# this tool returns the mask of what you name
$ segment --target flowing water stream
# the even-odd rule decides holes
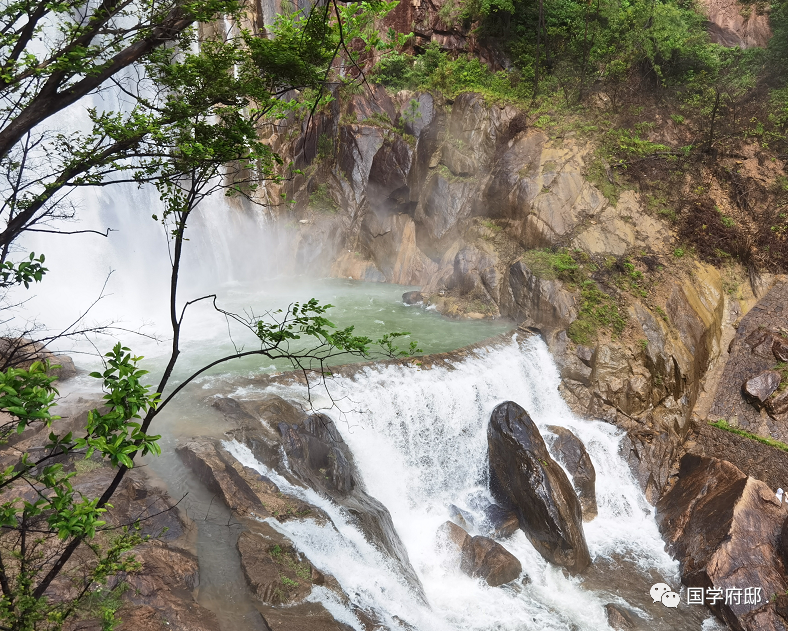
[[[422,605],[403,583],[390,562],[353,527],[340,509],[314,492],[290,485],[281,475],[255,460],[248,448],[232,441],[225,446],[243,463],[272,478],[280,488],[324,509],[337,528],[305,520],[271,524],[291,539],[321,571],[334,575],[355,606],[374,613],[388,628],[451,631],[608,629],[604,603],[628,605],[646,620],[649,629],[712,629],[715,625],[703,608],[683,605],[678,611],[653,604],[647,590],[656,581],[679,587],[678,564],[667,555],[652,513],[620,453],[622,433],[607,423],[577,419],[558,394],[559,377],[545,344],[535,336],[520,344],[514,341],[477,351],[452,369],[391,366],[365,369],[352,378],[339,378],[332,383],[332,394],[341,400],[340,409],[328,409],[351,448],[368,492],[387,506],[413,565],[424,586],[429,606]],[[517,556],[530,580],[495,589],[460,573],[449,552],[436,545],[436,529],[449,518],[449,504],[457,505],[481,521],[483,500],[489,500],[486,431],[491,410],[503,400],[513,400],[528,410],[543,433],[551,423],[571,429],[585,444],[597,471],[598,517],[584,527],[594,565],[583,577],[568,578],[560,569],[545,562],[520,531],[503,543],[507,549]],[[315,590],[313,596],[354,629],[362,629],[355,617],[328,590]],[[279,396],[304,399],[303,387],[273,387]],[[260,397],[254,388],[243,387],[230,394],[239,399]]]
[[[523,342],[499,341],[474,351],[448,368],[381,364],[361,368],[351,377],[335,377],[328,386],[337,405],[313,391],[312,405],[332,416],[354,455],[366,491],[386,506],[424,588],[429,605],[425,606],[409,590],[391,562],[358,531],[340,508],[311,490],[293,486],[279,473],[256,461],[245,445],[227,441],[226,446],[241,462],[270,477],[281,489],[325,510],[334,523],[322,526],[309,519],[271,524],[291,539],[318,569],[335,577],[351,600],[350,609],[326,588],[315,588],[310,598],[321,602],[338,619],[359,631],[363,629],[353,612],[354,607],[373,613],[387,628],[432,631],[608,630],[604,604],[626,605],[647,621],[647,629],[711,630],[717,626],[702,607],[683,605],[677,611],[652,602],[647,590],[656,581],[679,587],[678,566],[666,553],[650,508],[621,454],[622,431],[607,423],[575,418],[558,393],[559,375],[545,344],[536,335]],[[493,407],[508,399],[524,406],[545,435],[547,425],[560,425],[573,431],[585,444],[597,472],[598,517],[583,526],[594,563],[582,576],[572,578],[544,561],[520,531],[501,543],[521,561],[527,579],[496,589],[460,573],[449,551],[436,546],[436,531],[449,517],[449,505],[455,505],[481,521],[481,508],[489,501],[486,429]],[[245,588],[235,544],[240,527],[225,508],[197,482],[173,452],[178,442],[194,435],[217,434],[209,398],[217,393],[241,400],[276,394],[294,401],[305,401],[305,387],[279,385],[257,386],[253,376],[283,367],[253,361],[228,365],[196,381],[157,421],[164,452],[161,458],[146,458],[145,463],[164,480],[174,498],[189,494],[184,504],[196,526],[201,573],[200,602],[217,613],[227,631],[264,631]],[[291,280],[267,285],[229,284],[223,294],[232,305],[257,302],[273,306],[308,293],[338,306],[331,317],[339,324],[366,322],[363,333],[374,335],[391,329],[410,330],[428,353],[450,350],[501,332],[511,325],[503,322],[458,322],[400,302],[403,287],[332,280],[304,285]],[[193,320],[182,373],[228,349],[227,331],[207,312]],[[73,395],[91,390],[90,379],[82,376],[69,387]],[[155,370],[164,357],[151,346],[151,367]]]

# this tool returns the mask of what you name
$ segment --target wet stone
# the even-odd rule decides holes
[[[519,528],[519,520],[516,512],[505,508],[497,504],[490,504],[484,509],[485,515],[485,524],[488,529],[488,535],[497,538],[505,538],[514,534]]]
[[[460,568],[463,573],[475,578],[482,578],[493,588],[513,581],[522,573],[522,567],[520,561],[500,544],[486,537],[476,536],[465,540],[463,547]]]
[[[424,296],[420,291],[411,291],[403,293],[402,297],[402,301],[407,305],[411,305],[423,302]]]

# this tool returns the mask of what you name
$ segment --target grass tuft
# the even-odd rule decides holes
[[[715,422],[709,422],[710,425],[719,429],[754,440],[766,445],[788,452],[788,445],[780,441],[775,440],[770,437],[764,437],[730,426],[725,419],[721,419]]]

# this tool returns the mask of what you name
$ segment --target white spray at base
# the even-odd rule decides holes
[[[595,562],[613,555],[678,586],[678,566],[665,551],[652,512],[619,451],[623,433],[612,425],[575,418],[558,392],[559,375],[545,344],[535,336],[523,342],[478,351],[450,369],[395,366],[368,368],[352,379],[340,378],[331,381],[331,393],[343,409],[355,408],[333,417],[352,451],[367,492],[385,504],[426,592],[429,608],[420,603],[401,581],[384,556],[369,544],[336,506],[313,491],[295,487],[256,460],[245,446],[229,441],[225,446],[243,463],[270,477],[284,492],[294,494],[326,511],[336,526],[320,526],[311,520],[270,523],[290,538],[317,568],[336,577],[354,605],[375,613],[386,627],[402,629],[401,620],[421,631],[483,631],[609,629],[603,604],[616,601],[615,594],[598,594],[582,588],[580,579],[565,576],[561,569],[546,563],[520,531],[501,543],[520,560],[531,583],[494,588],[460,573],[447,552],[436,546],[436,529],[449,518],[448,506],[452,503],[478,517],[479,499],[492,499],[488,490],[487,426],[493,407],[506,400],[513,400],[528,411],[543,434],[548,434],[547,424],[568,427],[584,443],[596,469],[597,518],[583,525],[590,552]],[[361,627],[350,610],[322,589],[311,596],[323,602],[333,614],[360,631]],[[290,399],[305,396],[305,389],[283,387],[275,393]],[[241,389],[232,396],[243,398],[251,393]],[[647,620],[648,612],[637,610]]]

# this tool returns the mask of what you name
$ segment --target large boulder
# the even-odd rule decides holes
[[[49,350],[43,343],[24,338],[11,338],[5,337],[0,339],[0,368],[14,367],[28,370],[34,361],[47,361],[53,368],[48,372],[62,382],[75,376],[77,372],[72,359],[66,355],[56,354]]]
[[[572,573],[582,572],[591,562],[582,527],[582,507],[564,470],[552,459],[536,426],[526,411],[514,402],[509,401],[501,404],[493,411],[488,429],[488,442],[490,457],[491,490],[498,501],[517,509],[521,528],[539,553],[549,561],[565,567]]]
[[[514,534],[519,528],[519,519],[516,512],[510,509],[505,508],[497,504],[492,503],[484,508],[485,518],[483,524],[487,529],[487,534],[496,538],[505,538]]]
[[[395,529],[389,512],[383,504],[366,493],[357,474],[352,454],[332,420],[324,414],[312,414],[295,423],[282,422],[277,425],[290,468],[299,480],[332,500],[346,510],[369,540],[387,553],[399,567],[404,577],[417,595],[424,599],[423,589],[419,579],[410,563],[407,552]]]
[[[589,455],[582,442],[568,429],[558,426],[548,426],[548,430],[555,436],[548,439],[552,451],[557,459],[569,472],[572,476],[573,484],[581,504],[584,521],[591,521],[596,517],[598,512],[595,491],[595,484],[596,476],[594,467]]]
[[[495,587],[508,583],[518,578],[522,572],[522,566],[518,559],[508,551],[500,544],[491,539],[482,536],[466,537],[462,550],[460,568],[462,572],[474,578],[483,578],[488,585]]]
[[[502,545],[487,537],[481,536],[471,536],[461,527],[451,521],[447,521],[437,530],[437,540],[439,546],[449,551],[455,562],[459,562],[460,571],[473,578],[482,578],[493,588],[510,582],[519,577],[522,572],[522,566],[518,559],[505,549]]]
[[[785,628],[769,602],[771,594],[783,594],[786,590],[785,566],[779,548],[780,534],[788,512],[765,483],[747,476],[734,466],[723,460],[688,454],[681,459],[677,482],[657,503],[657,522],[671,553],[679,560],[682,582],[689,587],[708,588],[742,590],[739,603],[733,598],[708,606],[735,631]],[[748,602],[744,588],[760,588],[760,602]]]
[[[438,545],[453,551],[458,558],[461,554],[467,539],[471,538],[469,534],[460,526],[451,521],[447,521],[438,528],[437,535]]]
[[[403,293],[402,298],[403,303],[408,305],[412,305],[422,303],[424,299],[424,295],[419,291],[415,290]]]

